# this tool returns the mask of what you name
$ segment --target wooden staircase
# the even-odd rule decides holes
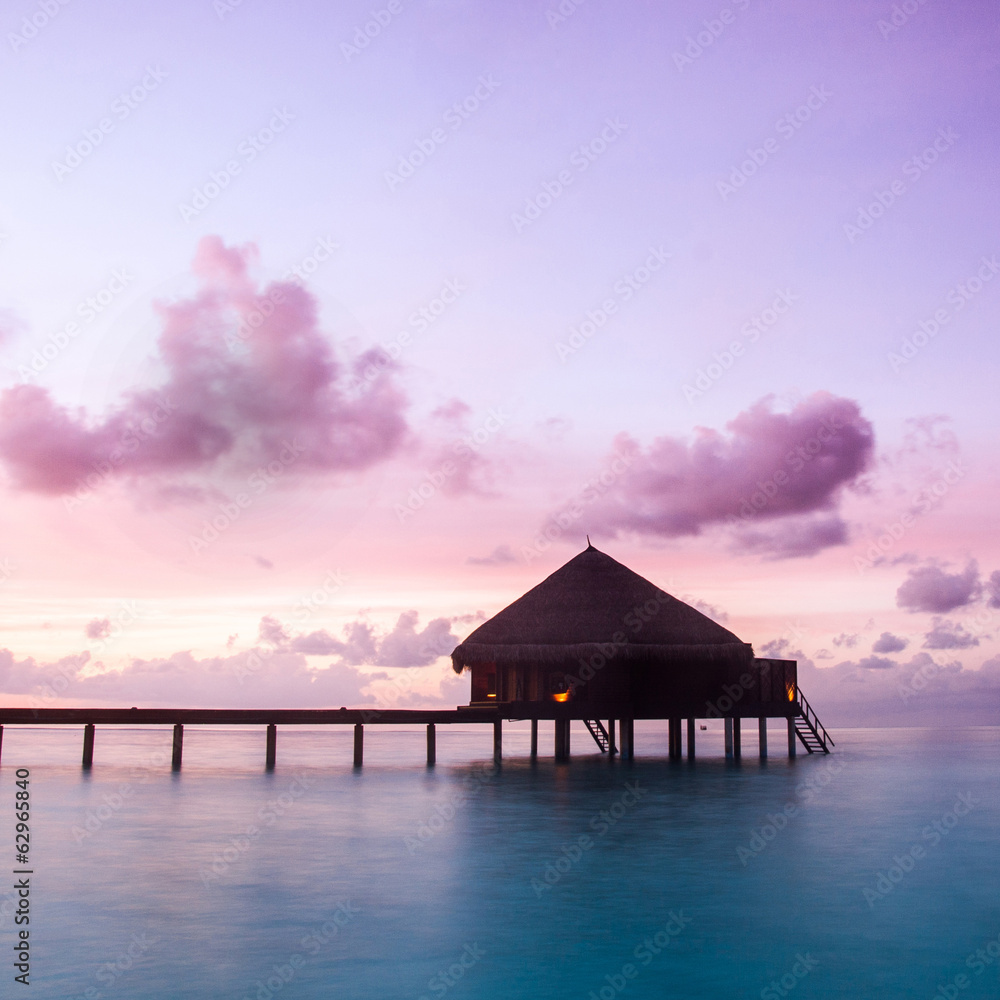
[[[829,747],[835,745],[802,693],[798,687],[796,691],[800,714],[794,718],[794,726],[796,734],[808,753],[830,753]]]
[[[610,745],[610,737],[608,732],[600,720],[583,720],[588,730],[596,742],[602,753],[608,753]]]

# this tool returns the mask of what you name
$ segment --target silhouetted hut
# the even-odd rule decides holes
[[[680,755],[679,719],[688,718],[689,751],[693,750],[694,719],[705,718],[782,717],[791,720],[801,713],[797,694],[795,661],[755,658],[751,645],[694,608],[668,594],[592,545],[471,633],[451,654],[455,671],[471,670],[471,706],[502,708],[507,718],[595,720],[622,720],[622,744],[631,750],[629,730],[633,719],[671,719],[671,754]]]

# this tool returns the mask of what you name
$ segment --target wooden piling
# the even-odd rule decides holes
[[[790,759],[796,756],[797,748],[796,744],[797,736],[793,718],[789,717],[787,720],[788,734],[788,755]]]
[[[183,725],[178,723],[174,725],[173,729],[172,750],[172,760],[171,767],[173,771],[180,770],[182,761],[183,737]]]
[[[502,720],[496,720],[493,724],[493,759],[495,764],[499,765],[502,760]]]
[[[726,758],[733,758],[733,721],[732,717],[726,717],[724,721],[725,729],[725,754]]]
[[[87,723],[84,728],[83,752],[82,757],[82,767],[87,768],[92,767],[93,758],[95,731],[95,726],[91,723]]]
[[[266,731],[266,757],[265,766],[266,770],[274,770],[276,762],[276,724],[268,724]]]
[[[0,725],[0,760],[2,760],[2,751],[3,731],[3,727],[4,726]]]
[[[689,760],[695,760],[696,734],[696,720],[690,717],[687,721],[687,756]]]
[[[570,756],[570,719],[555,719],[554,724],[555,758],[560,761],[568,760]]]
[[[537,758],[538,740],[538,719],[532,719],[531,722],[530,747],[530,758],[533,760]]]
[[[767,759],[767,718],[762,715],[759,719],[759,755],[761,759]]]
[[[733,717],[733,758],[738,760],[741,756],[741,717]]]
[[[364,725],[358,722],[354,727],[353,765],[359,768],[363,763],[364,741]]]
[[[615,756],[618,752],[615,736],[615,719],[609,719],[608,722],[607,727],[609,743],[608,751],[610,756]]]
[[[427,755],[427,765],[430,766],[436,764],[436,728],[434,723],[428,723],[426,729]]]
[[[630,760],[634,758],[634,720],[624,718],[619,720],[620,738],[620,756],[624,759]]]

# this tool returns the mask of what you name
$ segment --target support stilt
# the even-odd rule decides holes
[[[94,723],[85,724],[83,745],[82,764],[83,768],[88,768],[92,766],[93,760],[95,729]]]
[[[495,764],[499,765],[502,761],[502,720],[496,720],[493,725],[493,759]]]
[[[797,736],[795,728],[794,719],[790,717],[787,720],[788,742],[788,754],[789,758],[795,757],[797,748],[796,745]]]
[[[4,726],[0,725],[0,759],[2,759],[2,751],[3,731],[3,727]]]
[[[608,750],[609,756],[615,756],[618,752],[618,748],[616,744],[615,733],[615,720],[609,718],[607,728],[609,740],[609,745]]]
[[[172,751],[172,759],[171,766],[172,770],[180,770],[182,761],[183,737],[183,724],[175,724],[173,728]]]
[[[741,756],[741,717],[733,717],[733,757],[738,760]]]
[[[724,722],[725,728],[725,754],[726,758],[733,758],[733,719],[730,717],[726,717]]]
[[[689,760],[695,760],[695,748],[696,744],[695,729],[696,731],[695,719],[689,718],[687,721],[687,756]]]
[[[436,728],[434,723],[428,723],[426,729],[426,733],[427,765],[430,766],[436,764]]]
[[[363,765],[364,745],[364,726],[360,723],[356,723],[354,729],[353,764],[357,768]]]
[[[570,756],[570,719],[556,719],[554,724],[555,734],[555,756],[556,760],[563,761],[568,760]]]
[[[634,720],[624,718],[619,720],[620,736],[620,756],[624,759],[630,760],[634,758]]]
[[[276,762],[276,724],[268,724],[266,731],[266,755],[265,766],[266,770],[274,770]]]
[[[530,759],[537,759],[538,747],[538,719],[532,719],[531,722],[530,747]]]
[[[759,755],[761,759],[767,759],[767,718],[763,716],[759,718]]]

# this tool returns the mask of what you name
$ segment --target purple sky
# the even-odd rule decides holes
[[[188,0],[148,9],[120,2],[14,2],[2,14],[5,144],[0,222],[0,474],[2,478],[0,697],[10,704],[459,704],[468,693],[443,656],[465,634],[578,552],[585,538],[679,597],[707,610],[757,649],[800,658],[806,695],[836,721],[997,722],[1000,680],[996,329],[1000,300],[996,159],[998,27],[994,4],[791,3],[417,2],[319,4]]]

